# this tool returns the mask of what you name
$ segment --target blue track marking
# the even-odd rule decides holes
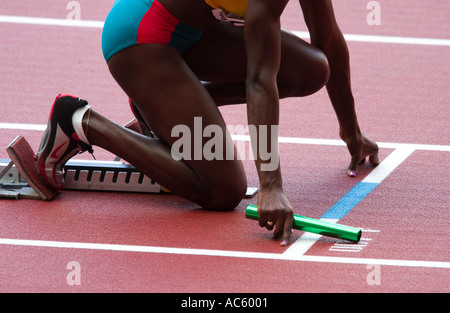
[[[372,191],[380,184],[378,183],[372,183],[360,182],[354,187],[343,197],[331,208],[320,218],[327,219],[336,219],[338,220],[345,216],[346,214],[360,202]]]

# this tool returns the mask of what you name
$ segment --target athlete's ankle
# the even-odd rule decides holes
[[[89,125],[91,110],[92,110],[90,106],[84,106],[79,108],[74,112],[74,113],[72,117],[72,123],[79,140],[87,144],[90,144],[88,137]]]

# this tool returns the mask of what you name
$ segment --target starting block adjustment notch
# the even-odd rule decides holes
[[[160,185],[143,174],[132,166],[118,161],[107,162],[95,161],[67,161],[65,169],[64,189],[75,190],[115,191],[146,193],[164,193],[165,191]]]

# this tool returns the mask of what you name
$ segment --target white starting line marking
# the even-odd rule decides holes
[[[402,163],[416,150],[413,147],[403,146],[396,149],[384,160],[375,168],[373,169],[371,173],[364,178],[361,182],[364,183],[374,183],[379,184],[388,176]]]
[[[18,16],[14,16],[0,15],[0,22],[7,23],[56,26],[73,27],[94,28],[101,29],[104,25],[104,21],[82,20],[61,19],[55,18],[36,17]],[[450,39],[425,38],[389,36],[363,35],[361,34],[344,34],[346,41],[366,42],[375,43],[398,44],[422,45],[441,46],[450,46]],[[295,35],[306,39],[309,38],[309,32],[301,31],[292,31]]]
[[[304,255],[297,256],[273,253],[266,253],[201,249],[172,248],[166,247],[145,246],[125,245],[90,243],[68,242],[33,240],[9,239],[0,239],[0,245],[22,246],[52,248],[97,250],[148,253],[184,255],[201,256],[224,257],[277,260],[311,262],[351,264],[360,264],[367,265],[367,264],[406,267],[443,268],[450,268],[450,262],[411,260],[399,260],[383,259],[361,258],[339,257],[316,256]]]

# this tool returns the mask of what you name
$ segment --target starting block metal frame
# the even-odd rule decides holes
[[[139,171],[131,165],[120,161],[101,161],[69,160],[65,165],[64,170],[65,174],[63,190],[103,191],[112,192],[146,193],[157,194],[171,194],[171,192],[154,181]],[[41,199],[41,197],[31,188],[10,159],[0,159],[0,198],[13,199]],[[246,198],[251,198],[258,192],[258,188],[250,186],[247,190]]]

